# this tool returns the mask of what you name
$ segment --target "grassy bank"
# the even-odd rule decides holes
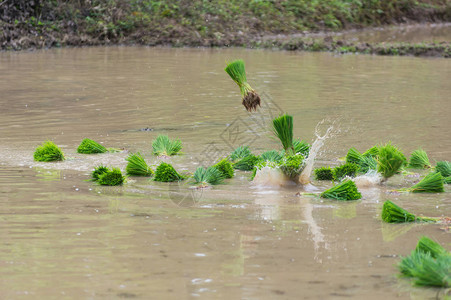
[[[438,22],[451,20],[451,2],[446,0],[381,0],[326,0],[322,1],[292,0],[252,0],[248,1],[228,0],[173,0],[161,1],[139,0],[74,0],[70,1],[56,0],[0,0],[0,40],[1,50],[16,50],[32,48],[93,45],[126,44],[186,46],[254,46],[259,44],[265,46],[260,37],[269,34],[287,34],[308,31],[329,31],[412,22]],[[297,49],[311,50],[310,47],[297,47]],[[329,50],[329,46],[320,50]],[[291,48],[284,45],[280,48]]]

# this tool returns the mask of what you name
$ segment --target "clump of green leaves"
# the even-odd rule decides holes
[[[358,171],[360,167],[357,164],[353,163],[345,163],[344,165],[338,166],[333,169],[334,177],[335,180],[340,180],[346,176],[351,177],[355,177],[357,172]]]
[[[432,167],[429,160],[427,153],[423,150],[421,149],[417,149],[411,153],[410,161],[409,163],[409,167],[414,168],[423,169],[430,168]]]
[[[65,159],[64,154],[60,148],[55,144],[51,141],[46,141],[41,145],[36,148],[33,156],[35,161],[47,162],[54,161],[62,161]]]
[[[153,175],[153,171],[152,170],[147,164],[145,160],[142,155],[138,152],[139,153],[130,154],[125,160],[129,162],[128,163],[126,167],[126,173],[129,175],[140,176],[144,176],[149,177]]]
[[[432,172],[427,175],[419,182],[411,187],[406,189],[401,190],[416,193],[435,193],[444,192],[444,181],[442,176],[441,173],[437,172]]]
[[[398,148],[388,143],[386,145],[379,147],[378,151],[377,162],[378,163],[377,167],[377,171],[382,175],[385,180],[397,173],[401,167],[406,161],[406,159],[402,152]]]
[[[232,164],[226,159],[222,159],[221,161],[214,165],[215,168],[219,170],[224,178],[233,178],[234,174],[234,170]]]
[[[451,163],[448,161],[438,161],[436,165],[435,170],[441,174],[444,178],[451,176]]]
[[[254,89],[249,85],[246,78],[245,65],[243,60],[239,59],[234,61],[230,63],[226,66],[225,70],[236,84],[239,86],[242,97],[242,103],[245,107],[247,111],[256,110],[257,106],[260,106],[261,99]]]
[[[92,181],[97,181],[101,175],[109,171],[110,171],[108,167],[101,165],[99,166],[97,166],[91,174],[92,178]]]
[[[270,150],[265,152],[260,155],[261,160],[273,162],[277,163],[281,161],[283,157],[283,155],[279,152],[275,150]]]
[[[316,180],[334,180],[334,175],[333,170],[329,167],[322,167],[314,170]]]
[[[221,183],[224,179],[224,177],[222,173],[217,168],[213,166],[214,167],[209,167],[206,169],[202,167],[198,167],[195,172],[193,176],[195,183],[200,184],[201,187],[205,187],[209,185],[215,185]]]
[[[114,186],[121,185],[124,183],[125,179],[121,172],[119,168],[114,168],[112,169],[100,174],[97,181],[100,185]]]
[[[259,160],[260,159],[256,156],[251,154],[251,155],[245,157],[241,159],[233,165],[234,169],[236,169],[244,171],[248,171],[252,170]]]
[[[87,154],[104,153],[108,151],[107,148],[91,139],[86,138],[82,140],[82,141],[78,147],[77,150],[78,153]]]
[[[154,179],[155,181],[166,182],[170,182],[179,181],[184,179],[184,177],[177,172],[173,167],[173,166],[167,163],[163,162],[161,162],[159,166],[157,168],[155,172],[155,176]]]
[[[344,201],[353,200],[357,200],[361,198],[361,194],[358,190],[357,187],[353,181],[349,179],[346,180],[321,193],[321,197],[329,199],[332,199]]]
[[[170,156],[178,154],[182,148],[182,144],[180,140],[172,140],[166,135],[158,135],[156,139],[152,141],[153,154],[159,156]]]
[[[229,160],[233,163],[234,163],[248,156],[252,155],[252,154],[248,146],[239,146],[233,151],[229,157]]]
[[[287,114],[278,117],[273,120],[273,131],[275,135],[281,142],[284,150],[287,155],[292,155],[296,153],[293,146],[293,117]]]
[[[311,146],[306,141],[302,140],[294,140],[293,143],[294,153],[297,154],[301,154],[305,157],[308,157]]]
[[[381,213],[382,220],[388,223],[398,223],[419,222],[435,222],[438,220],[434,218],[422,217],[418,217],[402,208],[397,205],[391,201],[387,199],[384,203],[382,210],[382,215]]]
[[[297,177],[302,172],[304,165],[304,158],[301,154],[297,154],[295,155],[287,156],[282,159],[279,164],[279,169],[287,176],[291,179],[293,179]]]

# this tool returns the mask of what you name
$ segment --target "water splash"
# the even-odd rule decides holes
[[[380,185],[383,179],[381,175],[375,170],[370,170],[370,171],[363,175],[361,175],[353,179],[358,188],[368,188]]]

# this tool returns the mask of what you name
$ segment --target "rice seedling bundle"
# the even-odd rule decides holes
[[[382,220],[388,223],[397,223],[420,222],[437,222],[437,219],[433,218],[425,217],[418,217],[402,208],[397,205],[391,201],[387,199],[384,203],[382,210],[382,215],[381,213]]]
[[[64,154],[60,148],[57,145],[50,141],[46,141],[41,145],[36,148],[33,156],[35,161],[45,162],[56,161],[62,161],[66,158],[64,158]]]
[[[451,176],[449,176],[444,178],[443,179],[445,184],[451,184]]]
[[[294,140],[293,143],[294,153],[297,154],[301,154],[305,157],[307,157],[309,153],[310,149],[311,146],[305,141],[303,140]]]
[[[334,178],[333,170],[329,167],[322,167],[314,170],[316,180],[333,180]]]
[[[284,150],[287,155],[292,155],[296,153],[293,146],[293,117],[289,115],[285,114],[274,119],[273,120],[273,131],[275,135],[281,142]]]
[[[276,163],[280,162],[283,157],[283,155],[279,152],[275,150],[270,150],[265,152],[260,155],[260,158],[265,161],[275,162]]]
[[[234,169],[236,169],[244,171],[248,171],[252,170],[259,160],[260,159],[256,156],[251,154],[251,155],[245,157],[240,160],[234,164],[233,165]]]
[[[345,177],[346,176],[351,177],[355,177],[357,172],[358,171],[360,167],[356,164],[354,163],[345,163],[344,165],[335,167],[333,170],[335,180],[339,180]]]
[[[424,150],[420,149],[413,151],[410,158],[409,167],[413,168],[417,168],[421,169],[430,168],[432,167],[429,161],[428,155],[427,154]]]
[[[293,179],[301,173],[303,169],[304,165],[304,157],[300,154],[296,154],[298,155],[287,156],[282,159],[279,165],[280,170],[287,176],[292,179]]]
[[[101,166],[96,167],[92,173],[91,172],[92,180],[93,181],[97,181],[102,174],[107,172],[110,171],[109,168],[108,168],[105,166],[99,165]]]
[[[247,111],[252,111],[257,109],[257,106],[260,106],[261,101],[260,97],[252,87],[248,84],[246,77],[245,66],[244,61],[240,59],[241,60],[236,60],[230,63],[226,66],[225,70],[236,84],[239,86],[242,97],[242,103],[245,107]]]
[[[251,151],[250,151],[248,146],[239,146],[233,151],[229,157],[229,160],[232,162],[236,162],[248,156],[252,155]]]
[[[359,151],[354,148],[350,148],[346,156],[346,163],[353,163],[359,165],[361,161],[363,158],[363,156]]]
[[[154,180],[156,181],[165,182],[170,182],[179,181],[184,179],[184,177],[177,172],[173,167],[173,166],[167,163],[163,162],[161,162],[159,166],[157,168],[155,172]]]
[[[203,187],[210,185],[214,185],[218,184],[222,182],[224,178],[221,172],[215,167],[209,167],[206,169],[202,167],[198,167],[195,172],[193,176],[195,183],[200,184],[202,188]]]
[[[441,173],[437,172],[432,172],[427,175],[419,182],[411,187],[406,189],[402,189],[402,191],[406,191],[416,193],[435,193],[444,192],[444,181],[442,176]]]
[[[78,147],[77,150],[78,153],[87,154],[103,153],[108,152],[107,148],[106,148],[102,145],[90,139],[86,138],[82,140],[82,141]]]
[[[362,159],[359,164],[360,168],[359,171],[363,173],[366,173],[372,170],[377,170],[377,162],[374,158],[373,156],[363,156]]]
[[[180,140],[170,140],[170,138],[166,135],[158,135],[156,139],[152,141],[153,154],[159,156],[170,156],[178,154],[179,152],[182,148],[182,144]]]
[[[232,164],[226,159],[221,160],[221,161],[214,165],[215,168],[219,170],[224,178],[233,178],[234,174],[234,170]]]
[[[144,176],[149,177],[153,175],[153,171],[151,169],[147,164],[142,155],[138,152],[139,153],[130,154],[125,160],[129,162],[128,163],[126,167],[126,173],[129,175],[140,176]]]
[[[362,155],[367,157],[369,156],[376,157],[379,153],[379,148],[377,146],[373,146],[373,147],[364,152]]]
[[[125,179],[121,172],[119,168],[113,168],[113,169],[103,173],[99,175],[97,182],[101,185],[114,186],[121,185],[124,183]]]
[[[361,195],[357,188],[357,187],[353,181],[348,179],[340,183],[325,191],[321,194],[321,197],[329,199],[339,200],[344,201],[353,200],[357,200],[361,198]]]
[[[406,159],[402,152],[396,147],[389,143],[380,147],[378,150],[377,163],[378,163],[377,167],[377,171],[386,179],[387,179],[397,173],[403,164],[405,163]]]
[[[438,161],[436,165],[435,170],[440,173],[444,177],[450,177],[451,175],[451,162],[447,161]]]
[[[426,253],[430,253],[431,257],[436,258],[441,255],[448,254],[448,251],[435,241],[425,236],[424,236],[420,238],[418,242],[415,250],[421,252]]]

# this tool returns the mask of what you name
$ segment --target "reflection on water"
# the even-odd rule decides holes
[[[160,132],[182,140],[184,154],[168,160],[180,171],[193,171],[207,160],[221,158],[241,143],[249,143],[255,153],[280,147],[273,137],[268,122],[285,110],[294,116],[295,136],[313,143],[317,123],[325,118],[335,120],[341,131],[324,142],[314,165],[336,165],[351,146],[363,151],[376,144],[390,140],[407,153],[422,146],[433,160],[450,160],[451,140],[447,137],[450,120],[444,112],[450,109],[449,60],[362,56],[357,55],[337,56],[321,53],[294,53],[232,49],[173,49],[114,47],[110,48],[58,49],[28,53],[0,53],[0,101],[3,107],[0,122],[0,267],[0,295],[7,299],[33,297],[42,298],[134,298],[183,299],[191,297],[241,299],[298,299],[301,291],[303,296],[318,299],[344,297],[407,298],[418,289],[401,289],[395,276],[397,256],[409,253],[421,235],[427,235],[443,243],[449,241],[449,234],[432,224],[418,226],[381,224],[379,215],[383,200],[389,199],[416,213],[433,216],[451,215],[450,192],[439,195],[393,195],[386,191],[412,182],[402,175],[383,186],[362,188],[362,201],[346,203],[295,195],[300,191],[320,192],[331,184],[313,181],[310,185],[263,188],[249,183],[250,173],[237,171],[235,178],[213,188],[198,190],[186,183],[166,184],[131,176],[123,187],[102,187],[88,181],[91,170],[98,164],[117,166],[124,169],[128,153],[140,151],[152,166],[160,161],[151,155],[151,142]],[[239,56],[246,61],[249,81],[261,92],[265,104],[259,114],[248,114],[242,107],[239,91],[222,70],[226,61]],[[57,163],[37,163],[32,160],[33,149],[46,139],[54,140],[64,151],[68,160]],[[75,149],[85,136],[94,139],[109,147],[124,148],[124,152],[93,155],[76,154]],[[419,293],[432,298],[437,290],[429,289]]]

